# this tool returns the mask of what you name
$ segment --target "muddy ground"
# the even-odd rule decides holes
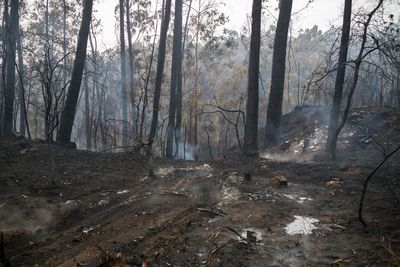
[[[76,150],[21,140],[0,141],[0,229],[4,234],[5,254],[13,266],[336,266],[385,266],[398,264],[399,236],[395,234],[400,228],[400,208],[398,200],[400,189],[400,168],[397,158],[389,160],[370,183],[365,204],[364,216],[369,227],[363,227],[357,219],[357,211],[364,179],[381,159],[376,153],[368,157],[359,150],[350,157],[339,157],[338,161],[326,160],[322,152],[299,160],[267,155],[259,158],[241,158],[234,155],[213,162],[169,162],[156,159],[155,166],[156,177],[147,177],[147,164],[143,157],[133,153],[98,153]],[[345,152],[344,147],[338,155]]]

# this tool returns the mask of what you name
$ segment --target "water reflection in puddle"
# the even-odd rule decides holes
[[[319,220],[317,219],[307,217],[299,216],[294,216],[295,218],[296,219],[285,227],[285,230],[287,234],[292,235],[298,234],[307,235],[312,234],[312,231],[318,228],[315,224],[319,222]]]

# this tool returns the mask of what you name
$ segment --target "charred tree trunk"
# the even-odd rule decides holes
[[[7,48],[7,71],[6,80],[4,108],[3,123],[3,137],[11,137],[13,134],[13,114],[14,110],[15,88],[15,74],[16,44],[19,28],[19,16],[18,12],[19,6],[19,0],[11,0],[10,15],[10,21],[9,25],[10,27],[8,39],[6,46]]]
[[[175,129],[176,133],[176,138],[178,149],[180,144],[182,147],[182,113],[183,91],[183,83],[182,79],[183,75],[182,72],[182,68],[185,52],[185,47],[186,43],[188,26],[193,0],[190,0],[189,3],[186,19],[185,24],[183,35],[183,39],[182,43],[181,54],[179,64],[179,70],[177,80],[177,103],[176,110],[177,108],[176,119],[176,125]]]
[[[64,55],[63,64],[64,62],[63,71],[63,78],[64,86],[66,85],[67,81],[67,39],[66,35],[67,29],[67,9],[66,0],[63,0],[63,47],[63,57]]]
[[[139,136],[140,140],[143,140],[144,133],[143,132],[146,125],[146,111],[148,104],[148,96],[149,88],[148,88],[150,80],[151,74],[151,72],[153,68],[154,57],[156,41],[157,34],[159,22],[158,18],[157,20],[152,47],[149,65],[146,79],[145,84],[143,101],[141,117],[140,129]],[[158,4],[158,0],[156,3],[156,8]],[[157,15],[157,8],[155,12]]]
[[[160,36],[158,52],[157,68],[154,97],[153,104],[153,109],[152,120],[148,143],[152,144],[156,134],[158,124],[158,120],[160,105],[160,100],[162,81],[163,76],[165,59],[166,43],[168,29],[169,25],[171,10],[171,0],[166,0],[163,20],[160,32]]]
[[[178,98],[177,91],[177,87],[179,72],[181,72],[181,63],[182,41],[182,0],[175,0],[175,12],[174,27],[173,50],[172,61],[171,78],[170,101],[169,112],[169,116],[167,132],[167,138],[166,157],[169,159],[173,159],[174,155],[174,148],[176,120],[176,110]]]
[[[132,114],[131,115],[131,123],[134,128],[133,131],[136,136],[138,133],[138,128],[136,124],[136,97],[135,99],[136,93],[135,87],[134,72],[134,58],[132,40],[131,22],[130,19],[130,7],[129,0],[126,0],[126,19],[127,27],[128,49],[128,54],[129,60],[127,72],[129,85],[130,95],[130,102]]]
[[[284,89],[286,60],[287,42],[293,0],[280,0],[280,8],[275,37],[274,42],[273,60],[272,64],[271,85],[267,111],[266,135],[264,143],[268,146],[276,144],[279,138],[280,126],[282,114],[282,106]]]
[[[27,126],[27,112],[25,100],[25,96],[24,77],[25,74],[23,58],[22,41],[22,31],[23,30],[19,29],[19,33],[17,41],[18,62],[18,66],[19,72],[18,70],[19,82],[19,95],[20,117],[20,121],[19,130],[21,135],[25,137],[28,124]],[[30,136],[30,134],[27,135]]]
[[[122,144],[125,148],[128,144],[128,130],[127,99],[127,93],[126,66],[125,45],[125,41],[124,18],[124,0],[119,0],[120,16],[120,60],[121,82],[121,90],[122,112]]]
[[[258,122],[259,100],[259,67],[260,49],[261,27],[262,0],[253,0],[252,15],[252,27],[250,49],[250,54],[248,70],[247,102],[246,113],[245,135],[244,138],[244,153],[247,155],[257,153],[258,147]]]
[[[97,40],[95,34],[95,33],[92,29],[89,33],[89,41],[92,52],[93,75],[92,80],[92,100],[90,120],[90,127],[91,131],[90,136],[92,140],[93,138],[93,148],[96,152],[97,148],[97,131],[99,124],[100,126],[100,122],[98,119],[94,126],[93,124],[96,120],[94,115],[95,109],[96,100],[97,100],[97,104],[100,110],[101,103],[100,99],[99,90],[98,91],[97,72]],[[93,39],[92,37],[93,34]]]
[[[69,88],[64,110],[61,117],[60,128],[57,137],[57,141],[61,143],[67,144],[70,142],[73,125],[76,111],[77,101],[78,101],[83,72],[86,55],[87,45],[91,19],[92,14],[93,0],[83,0],[83,6],[82,19],[79,32],[78,39],[77,47],[74,64],[72,72],[71,81]]]
[[[84,81],[84,85],[85,109],[85,130],[86,144],[86,148],[87,150],[91,150],[92,146],[91,139],[92,139],[92,135],[90,111],[89,95],[88,80],[86,76]]]
[[[338,127],[342,97],[344,85],[346,65],[348,51],[350,31],[351,21],[352,0],[345,0],[345,6],[343,19],[342,34],[340,47],[338,67],[335,84],[335,89],[333,98],[333,102],[330,114],[329,126],[328,131],[327,150],[332,153],[333,147],[334,145],[336,148],[336,142],[334,138],[335,133]]]
[[[9,20],[9,5],[8,0],[4,0],[3,13],[2,27],[3,31],[2,40],[2,63],[0,87],[0,136],[4,135],[3,134],[4,107],[6,80],[6,73],[7,51],[7,42],[8,38]]]

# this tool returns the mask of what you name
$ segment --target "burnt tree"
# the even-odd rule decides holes
[[[336,141],[334,140],[334,136],[339,124],[339,120],[341,104],[345,78],[346,65],[349,43],[351,20],[352,0],[345,0],[345,4],[343,20],[341,40],[340,46],[338,66],[336,77],[334,94],[333,99],[333,103],[331,108],[329,124],[328,133],[327,150],[332,152],[333,146],[336,146]],[[331,157],[334,157],[332,153]]]
[[[282,106],[284,89],[286,60],[287,40],[293,0],[280,0],[280,8],[273,48],[272,72],[271,75],[271,85],[267,111],[266,133],[265,138],[265,145],[269,146],[277,143],[279,138],[279,134],[282,115]]]
[[[4,103],[3,124],[2,122],[3,129],[2,133],[4,137],[12,137],[13,133],[13,115],[14,111],[15,89],[15,83],[16,77],[15,73],[16,55],[16,43],[19,32],[19,16],[18,12],[19,6],[19,0],[11,0],[10,10],[9,27],[9,32],[7,40],[6,49],[6,65],[7,69],[6,80],[6,84],[4,96]]]
[[[166,157],[173,160],[174,154],[175,129],[176,125],[176,110],[178,99],[177,90],[177,86],[179,78],[179,74],[182,70],[181,69],[182,61],[181,63],[182,45],[182,0],[176,0],[175,3],[174,33],[173,42],[172,62],[171,75],[170,97],[169,116],[167,131],[167,136]]]
[[[259,69],[260,47],[261,25],[262,0],[253,0],[252,15],[252,22],[250,52],[248,71],[247,101],[246,112],[246,118],[244,142],[243,150],[246,155],[257,153],[258,147],[258,122],[259,100]]]
[[[126,66],[125,43],[124,17],[124,0],[119,0],[120,16],[120,60],[121,82],[121,91],[122,113],[122,145],[125,147],[128,143],[128,124],[127,101],[127,93]]]
[[[130,98],[131,112],[132,110],[131,119],[131,123],[134,128],[133,130],[136,135],[138,134],[137,129],[138,128],[136,124],[136,102],[135,98],[136,94],[134,76],[134,56],[133,52],[132,35],[131,25],[130,14],[130,1],[126,0],[126,20],[127,28],[128,50],[128,65],[127,72],[129,88]]]
[[[149,137],[149,143],[152,144],[156,134],[158,123],[158,119],[160,107],[160,99],[162,82],[163,78],[165,58],[166,46],[167,34],[169,26],[171,10],[171,4],[172,0],[166,0],[164,11],[164,16],[162,20],[162,23],[160,31],[160,35],[158,51],[157,67],[156,76],[154,96],[153,105],[152,119],[150,132]]]
[[[86,53],[92,13],[93,4],[93,0],[84,0],[83,3],[82,19],[78,36],[78,40],[75,58],[72,73],[70,85],[69,85],[65,107],[62,113],[59,131],[57,135],[57,142],[65,144],[69,143],[71,139],[71,135],[78,101],[84,66],[85,61],[86,57]]]

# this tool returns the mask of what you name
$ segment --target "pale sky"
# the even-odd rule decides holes
[[[296,31],[301,28],[310,28],[316,25],[323,30],[327,30],[331,24],[340,25],[344,0],[314,0],[308,7],[292,17],[293,21],[293,29]],[[114,10],[119,0],[100,0],[100,3],[95,3],[95,9],[98,10],[97,17],[101,19],[103,23],[103,40],[107,47],[109,47],[115,44],[117,39],[115,31],[115,21]],[[230,18],[230,22],[224,27],[236,30],[239,32],[246,20],[246,16],[251,13],[252,0],[225,0],[225,6],[221,10]],[[310,0],[294,0],[292,13],[295,13],[305,7]],[[276,14],[275,8],[277,4],[278,0],[269,0],[270,11]],[[353,6],[355,7],[365,4],[366,0],[355,0]],[[152,9],[154,11],[154,3]],[[159,0],[160,4],[163,1]]]

